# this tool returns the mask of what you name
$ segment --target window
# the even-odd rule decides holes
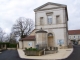
[[[60,15],[57,15],[56,18],[56,22],[57,24],[61,22],[60,19]]]
[[[28,42],[30,43],[27,45],[32,46],[32,42]]]
[[[40,25],[43,25],[43,17],[40,17]]]
[[[80,38],[78,35],[78,40]]]
[[[69,36],[69,39],[71,39],[71,36]]]
[[[48,24],[52,24],[52,15],[48,15],[47,18],[48,22],[47,20]]]
[[[74,37],[75,39],[75,36]]]

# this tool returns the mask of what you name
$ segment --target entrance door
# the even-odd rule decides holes
[[[48,47],[53,47],[53,35],[54,34],[50,33],[48,35]]]

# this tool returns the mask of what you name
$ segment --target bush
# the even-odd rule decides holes
[[[26,51],[41,51],[39,49],[30,47],[31,48],[25,48]]]
[[[17,46],[17,44],[9,44],[9,48],[16,48]]]

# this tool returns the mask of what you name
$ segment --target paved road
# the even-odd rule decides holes
[[[75,45],[74,48],[73,53],[67,58],[62,60],[80,60],[80,45]]]
[[[0,60],[31,60],[29,59],[21,59],[18,54],[17,50],[7,50],[1,53],[0,54]],[[76,45],[75,47],[74,45],[74,49],[73,52],[68,58],[64,59],[61,60],[80,60],[80,45]]]
[[[29,59],[21,59],[18,54],[17,50],[5,50],[7,51],[2,51],[4,52],[0,53],[0,60],[31,60]]]

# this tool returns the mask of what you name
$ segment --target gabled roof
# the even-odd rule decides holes
[[[62,7],[67,7],[67,5],[55,3],[49,2],[48,2],[43,5],[33,10],[36,11],[37,11],[42,8],[48,5],[54,5]]]
[[[23,41],[21,40],[26,41],[35,41],[35,36],[28,36],[26,37],[21,39],[20,41]]]
[[[34,29],[29,36],[34,36],[36,31],[36,29]]]
[[[69,30],[68,33],[70,35],[79,35],[80,34],[80,30]]]
[[[46,3],[39,7],[33,10],[35,11],[35,12],[40,10],[42,8],[48,5],[53,5],[60,6],[57,8],[62,7],[60,8],[65,8],[67,19],[68,21],[68,16],[67,9],[67,5],[55,3],[49,2]]]

